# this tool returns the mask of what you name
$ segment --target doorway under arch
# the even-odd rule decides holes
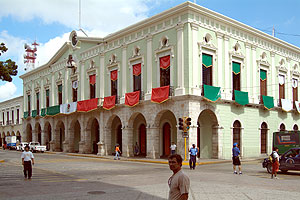
[[[99,124],[97,120],[98,119],[94,119],[91,126],[91,136],[92,152],[93,154],[97,154],[98,152],[98,146],[97,144],[100,140],[99,133],[100,135],[99,128]]]
[[[235,122],[234,120],[233,127],[233,144],[236,143],[237,143],[240,150],[242,149],[241,138],[241,124],[237,119]]]
[[[123,152],[122,149],[122,124],[120,118],[117,116],[115,116],[112,121],[111,126],[111,145],[113,155],[115,152],[115,147],[117,143],[118,145],[119,143],[121,152]]]
[[[163,155],[161,156],[166,156],[170,155],[171,138],[171,126],[167,121],[165,124],[164,122],[163,129]]]
[[[57,128],[59,132],[58,133],[58,139],[57,143],[59,146],[59,151],[64,151],[64,147],[63,143],[65,140],[65,126],[63,122],[61,121],[59,122],[58,123]]]
[[[266,123],[264,121],[261,125],[261,154],[263,154],[267,153],[267,137],[268,127]]]
[[[81,129],[80,125],[78,121],[76,121],[74,127],[74,150],[77,154],[79,151],[79,143],[81,140]]]

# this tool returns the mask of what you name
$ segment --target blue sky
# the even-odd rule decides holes
[[[38,49],[37,64],[39,66],[46,63],[68,38],[69,33],[73,30],[78,28],[78,0],[0,0],[1,13],[0,14],[0,43],[4,42],[9,50],[0,57],[1,61],[10,58],[17,62],[19,69],[19,73],[17,77],[13,77],[13,82],[9,83],[0,81],[0,102],[4,101],[11,98],[22,95],[22,81],[18,76],[23,74],[25,65],[23,63],[24,43],[33,43],[35,39],[41,45]],[[263,1],[259,0],[197,0],[196,3],[219,13],[248,25],[264,31],[270,35],[274,25],[276,37],[281,39],[294,45],[300,47],[300,36],[284,35],[289,34],[300,35],[300,0],[267,0]],[[94,36],[102,37],[141,20],[154,15],[186,1],[184,0],[81,0],[82,11],[81,20],[82,27],[89,35]]]

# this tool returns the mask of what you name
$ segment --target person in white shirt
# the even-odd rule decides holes
[[[271,177],[273,180],[273,176],[276,180],[277,178],[277,171],[278,173],[280,163],[279,162],[278,147],[274,147],[273,149],[272,156],[274,160],[272,164],[272,173]]]
[[[29,151],[29,146],[27,146],[29,145],[25,146],[25,150],[22,154],[21,156],[22,160],[22,164],[24,168],[24,174],[25,180],[28,176],[28,179],[31,179],[32,175],[32,165],[34,165],[34,157],[32,153],[32,152]]]
[[[176,146],[177,147],[175,143],[173,141],[171,146],[170,147],[172,156],[174,153],[175,155],[176,150]]]

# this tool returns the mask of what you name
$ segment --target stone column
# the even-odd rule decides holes
[[[156,159],[158,159],[160,157],[159,150],[159,146],[160,142],[159,137],[159,127],[147,127],[147,158]]]
[[[106,127],[103,128],[104,140],[103,139],[105,146],[105,153],[106,157],[108,155],[112,155],[112,151],[113,151],[111,143],[112,143],[111,129],[110,129]]]
[[[32,142],[37,142],[38,140],[37,131],[36,133],[35,129],[32,129]]]
[[[69,149],[69,143],[66,139],[64,142],[63,140],[63,152],[70,152]]]
[[[230,100],[232,99],[232,95],[230,93],[232,86],[232,81],[231,70],[230,72],[231,67],[229,65],[229,38],[226,34],[224,37],[224,56],[224,79],[223,79],[225,83],[225,99]]]
[[[184,81],[184,51],[183,36],[184,24],[181,24],[181,23],[177,25],[177,86],[175,90],[175,95],[183,95],[185,94]],[[172,81],[172,77],[174,73],[170,73],[171,79]]]
[[[41,140],[42,144],[40,145],[46,145],[47,142],[50,142],[46,140],[48,139],[47,138],[46,131],[43,129],[41,129]]]
[[[212,129],[212,158],[218,159],[222,158],[223,154],[222,156],[222,149],[223,147],[221,141],[222,135],[220,129],[221,131],[221,127],[219,126],[213,126]]]
[[[123,128],[122,131],[122,151],[124,152],[122,152],[124,156],[128,157],[132,157],[134,155],[133,146],[134,148],[133,143],[133,128]]]
[[[192,63],[193,75],[192,90],[192,94],[195,95],[201,95],[201,91],[199,85],[200,85],[199,76],[199,69],[202,69],[200,68],[199,67],[199,60],[198,41],[198,31],[199,25],[195,23],[190,23],[192,31]]]
[[[147,69],[147,91],[145,95],[145,100],[149,100],[151,99],[152,85],[152,63],[153,59],[152,50],[152,35],[148,35],[147,38],[147,65],[146,63]]]
[[[59,152],[61,151],[60,144],[60,130],[58,127],[56,130],[55,128],[55,132],[54,137],[55,135],[54,140],[54,151]]]
[[[217,32],[216,34],[217,38],[218,50],[217,52],[218,56],[218,65],[216,66],[217,65],[213,66],[218,70],[216,70],[218,74],[217,80],[218,80],[217,84],[215,84],[222,88],[226,87],[225,86],[223,82],[223,38],[224,34],[220,33]]]
[[[86,129],[85,129],[84,133],[85,137],[84,144],[85,142],[84,149],[84,153],[92,153],[92,144],[91,139],[92,141],[91,136],[91,130],[92,129],[88,128]]]

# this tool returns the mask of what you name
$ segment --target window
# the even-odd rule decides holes
[[[90,99],[91,99],[95,98],[96,86],[96,75],[91,75],[90,77],[89,75],[90,89]]]
[[[37,115],[39,115],[39,93],[36,93],[36,105]]]
[[[30,106],[31,102],[30,104],[30,98],[31,98],[29,94],[28,96],[28,102],[27,100],[28,104],[28,116],[30,116],[31,112],[31,104]]]
[[[162,57],[160,59],[160,87],[166,86],[170,85],[170,55]]]
[[[73,102],[76,102],[77,100],[77,94],[78,82],[77,81],[73,81],[72,84],[72,96]]]
[[[240,122],[236,120],[233,125],[233,144],[236,143],[240,146],[240,150],[242,149],[241,147],[240,136],[241,126]]]
[[[285,82],[285,76],[283,75],[279,75],[279,99],[285,99],[285,88],[284,90]]]
[[[12,121],[11,119],[13,125],[14,123],[14,110],[12,110]]]
[[[17,109],[17,116],[16,123],[19,124],[19,109]]]
[[[280,131],[285,131],[286,129],[284,124],[282,123],[280,126]]]
[[[141,63],[137,64],[132,66],[133,72],[133,91],[140,91],[140,97],[142,96],[141,93]]]
[[[118,84],[117,86],[118,78],[118,70],[113,70],[115,71],[111,71],[111,96],[114,96],[115,94],[116,98],[116,102],[117,102],[118,92],[117,94],[118,88]]]
[[[293,129],[296,133],[298,130],[298,125],[296,124],[293,126]]]
[[[265,96],[267,96],[267,72],[264,70],[260,70],[260,102],[262,105],[263,101],[262,98],[263,94]]]
[[[7,113],[7,125],[9,125],[9,110]]]
[[[2,122],[3,120],[3,127],[5,124],[5,115],[3,111],[2,115],[3,113],[2,118],[3,116]]]
[[[62,103],[62,85],[60,85],[62,84],[58,85],[58,104],[61,105]]]
[[[293,95],[293,102],[298,101],[298,80],[296,79],[292,79],[292,83]]]
[[[233,61],[232,67],[232,71],[233,71],[232,75],[233,79],[231,80],[233,80],[232,84],[233,82],[233,86],[232,89],[233,87],[232,96],[232,100],[235,100],[235,95],[234,90],[236,90],[240,91],[240,71],[241,71],[240,67],[240,63],[234,62]]]
[[[50,105],[49,91],[49,89],[47,89],[46,92],[46,107],[49,107]]]
[[[211,85],[212,87],[212,68],[213,60],[211,55],[206,54],[202,54],[202,85]],[[204,91],[203,89],[202,91]]]
[[[261,154],[267,153],[267,134],[268,128],[266,123],[264,121],[261,125]]]

